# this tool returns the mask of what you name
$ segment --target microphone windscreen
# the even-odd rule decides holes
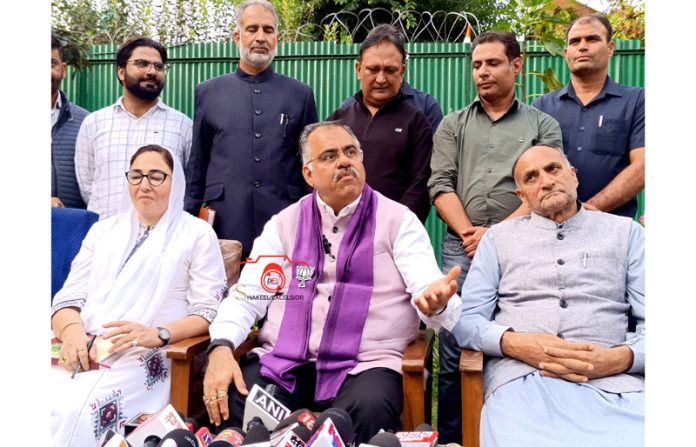
[[[239,447],[242,443],[247,435],[245,431],[240,428],[236,427],[233,427],[224,429],[217,434],[214,439],[216,441],[220,440],[226,442],[231,445],[235,447]]]
[[[311,430],[316,420],[316,416],[309,410],[304,408],[293,412],[284,419],[280,421],[273,431],[279,431],[291,425],[296,422],[303,425]]]
[[[262,424],[257,424],[251,426],[247,432],[247,435],[241,445],[246,445],[266,442],[270,441],[270,434],[267,428]]]
[[[426,423],[422,423],[416,427],[413,431],[416,431],[432,432],[436,431],[432,426]]]
[[[333,407],[322,412],[315,422],[311,434],[313,435],[325,421],[326,419],[330,418],[345,446],[351,443],[354,436],[353,422],[349,414],[344,409]]]
[[[300,425],[291,430],[306,444],[310,438],[312,434],[310,430],[306,427],[304,425]]]
[[[194,433],[198,431],[200,427],[196,419],[190,417],[184,419],[184,422],[191,425],[191,431]]]
[[[392,433],[386,432],[382,432],[373,436],[368,442],[368,444],[380,447],[401,447],[401,444],[398,438]]]
[[[161,438],[159,436],[155,435],[150,435],[145,438],[143,445],[141,446],[144,447],[155,447],[161,442]]]
[[[175,429],[166,434],[158,445],[158,447],[199,447],[198,441],[193,433],[186,429]]]
[[[247,424],[246,430],[248,434],[249,433],[252,427],[258,425],[265,426],[261,418],[257,416],[254,416]]]

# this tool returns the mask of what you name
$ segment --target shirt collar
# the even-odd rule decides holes
[[[56,111],[61,109],[62,105],[62,100],[61,95],[59,90],[58,93],[56,101],[52,110]]]
[[[582,207],[581,201],[576,201],[577,211],[575,214],[561,224],[533,212],[531,214],[531,223],[535,226],[539,228],[551,230],[566,229],[570,229],[580,227],[586,218],[587,211]]]
[[[515,95],[512,103],[507,111],[499,118],[495,121],[499,121],[505,118],[506,116],[519,110],[520,104],[518,100]],[[477,108],[481,112],[487,114],[485,110],[484,106],[479,96],[477,95],[472,102]]]
[[[327,204],[323,201],[318,193],[316,195],[316,200],[319,207],[324,213],[334,218],[338,218],[349,215],[353,214],[361,198],[362,192],[355,201],[351,202],[339,211],[338,215],[335,214],[333,208]]]
[[[607,75],[604,85],[599,93],[591,102],[601,99],[608,95],[619,97],[623,96],[623,92],[620,85],[615,82]],[[557,92],[556,99],[559,100],[565,97],[570,98],[577,99],[577,96],[572,85],[572,82],[570,82]]]
[[[407,97],[411,97],[415,96],[416,92],[407,82],[404,78],[401,88],[401,93]]]
[[[265,70],[260,73],[256,75],[248,74],[238,66],[236,73],[237,77],[243,81],[250,83],[255,83],[264,82],[268,80],[272,77],[274,73],[273,69],[270,64]]]
[[[139,119],[149,115],[154,109],[158,108],[166,111],[166,108],[160,96],[157,101],[145,114],[138,118]],[[120,110],[136,118],[128,111],[123,103],[123,96],[120,96],[116,102],[113,106],[115,110]]]

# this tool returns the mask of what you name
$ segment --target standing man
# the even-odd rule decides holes
[[[554,117],[561,125],[565,152],[572,165],[576,168],[579,182],[578,198],[593,209],[634,218],[637,210],[636,196],[645,186],[645,148],[644,127],[645,119],[644,88],[621,86],[610,79],[607,74],[609,60],[615,51],[615,44],[612,40],[612,26],[604,15],[594,14],[576,19],[568,28],[566,38],[565,58],[571,74],[571,80],[567,86],[537,99],[533,105]]]
[[[298,136],[305,125],[316,122],[316,108],[313,93],[309,86],[286,76],[274,73],[271,63],[276,53],[278,17],[272,4],[264,0],[249,0],[239,6],[236,13],[237,27],[233,36],[241,54],[237,72],[209,80],[198,85],[195,92],[194,136],[191,158],[187,171],[187,187],[186,210],[197,216],[203,202],[216,211],[214,227],[219,238],[240,240],[245,258],[249,254],[253,241],[261,232],[265,223],[277,212],[296,201],[308,191],[301,174],[301,162],[298,152]]]
[[[402,91],[403,74],[405,70],[406,53],[404,43],[404,36],[391,25],[383,24],[372,29],[360,47],[358,59],[355,65],[357,75],[362,89],[354,95],[355,101],[330,114],[329,120],[341,120],[355,132],[364,151],[364,162],[370,186],[387,197],[408,207],[423,223],[427,218],[430,208],[427,189],[427,183],[430,172],[430,159],[432,151],[432,129],[425,115],[412,106]]]
[[[114,104],[88,115],[81,126],[76,145],[75,164],[80,191],[88,209],[97,212],[102,220],[117,214],[126,182],[124,174],[128,168],[130,158],[138,148],[150,144],[157,144],[165,147],[175,154],[185,167],[188,159],[191,145],[192,121],[182,113],[165,105],[159,97],[165,82],[167,55],[166,49],[158,42],[146,37],[137,37],[127,41],[119,48],[116,59],[118,80],[123,86],[123,96]]]
[[[513,217],[529,214],[529,209],[516,196],[512,168],[514,162],[525,149],[538,144],[547,144],[560,147],[562,143],[560,127],[554,119],[534,108],[518,101],[515,96],[515,79],[522,67],[519,44],[512,34],[504,32],[491,32],[478,35],[472,44],[472,72],[478,95],[470,105],[445,117],[435,134],[432,162],[432,175],[428,183],[430,196],[439,214],[448,227],[442,246],[442,270],[447,271],[457,264],[463,269],[457,281],[460,290],[482,236],[491,225]],[[461,402],[459,366],[460,348],[450,333],[442,331],[439,342],[440,366],[438,402],[440,443],[455,442],[461,444]]]
[[[51,163],[52,167],[51,176],[51,207],[86,208],[81,196],[75,173],[75,142],[82,122],[89,112],[82,108],[70,102],[65,94],[59,88],[62,81],[66,75],[66,65],[63,61],[63,44],[54,36],[51,36],[51,120],[52,124]]]

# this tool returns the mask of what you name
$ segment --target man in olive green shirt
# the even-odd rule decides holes
[[[531,213],[515,195],[515,185],[512,172],[514,162],[526,148],[536,145],[547,145],[562,148],[561,126],[552,117],[532,107],[519,102],[515,97],[515,79],[522,67],[519,44],[511,33],[483,33],[472,42],[472,69],[478,95],[471,105],[445,116],[435,134],[431,166],[432,173],[428,183],[429,194],[440,216],[449,227],[442,244],[442,268],[444,273],[456,265],[463,267],[457,283],[460,291],[479,242],[488,227],[503,220]],[[440,443],[461,443],[461,397],[458,364],[460,349],[450,333],[442,329],[439,342],[440,362],[438,413]]]

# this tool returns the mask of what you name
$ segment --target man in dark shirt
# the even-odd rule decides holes
[[[635,217],[637,206],[636,196],[645,186],[644,92],[642,88],[623,86],[612,81],[607,74],[609,60],[615,50],[610,22],[604,16],[595,14],[579,18],[569,26],[566,37],[565,57],[571,74],[571,81],[566,87],[538,98],[533,105],[557,119],[561,125],[565,154],[576,169],[579,182],[578,197],[586,207],[629,217]]]
[[[356,67],[357,75],[362,89],[354,95],[355,101],[341,108],[330,115],[327,120],[341,120],[356,133],[364,152],[364,163],[370,186],[389,198],[406,206],[417,215],[421,222],[426,222],[430,207],[426,184],[430,174],[430,161],[433,131],[425,115],[411,105],[401,90],[405,68],[406,54],[403,35],[390,25],[382,24],[372,30],[361,45]]]
[[[236,72],[215,78],[202,83],[196,87],[192,147],[186,173],[187,181],[186,210],[196,216],[203,202],[216,211],[214,228],[219,238],[239,240],[243,245],[244,256],[250,253],[254,239],[260,234],[266,222],[280,210],[295,202],[309,190],[301,175],[301,162],[298,151],[299,134],[306,125],[316,122],[316,108],[313,93],[310,87],[294,79],[275,73],[270,66],[276,51],[278,17],[272,4],[264,0],[248,0],[238,7],[235,41],[240,51],[240,62]]]

